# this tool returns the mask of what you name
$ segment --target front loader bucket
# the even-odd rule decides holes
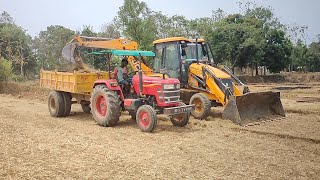
[[[280,92],[273,92],[270,91],[266,92],[249,93],[239,97],[232,96],[229,101],[224,110],[222,116],[223,119],[228,119],[232,120],[235,124],[244,125],[252,123],[263,120],[265,118],[270,117],[276,115],[285,117],[285,113],[280,99]]]

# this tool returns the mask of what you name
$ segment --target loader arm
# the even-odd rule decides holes
[[[222,83],[221,79],[230,79],[231,77],[227,74],[223,72],[218,69],[208,65],[200,63],[198,64],[195,63],[189,66],[189,76],[188,85],[193,88],[201,91],[210,99],[208,100],[213,100],[225,106],[228,102],[230,96],[240,96],[241,94],[239,90],[233,83],[228,86],[232,86],[233,92],[231,92],[230,87],[228,87],[223,83]]]

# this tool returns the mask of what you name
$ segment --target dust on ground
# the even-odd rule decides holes
[[[101,127],[96,124],[90,115],[83,113],[79,105],[73,105],[71,116],[63,118],[53,118],[49,115],[46,102],[46,94],[43,100],[32,93],[21,93],[10,95],[0,94],[0,170],[0,177],[7,179],[50,179],[54,178],[101,179],[257,179],[318,179],[320,175],[320,101],[299,101],[304,98],[320,98],[320,84],[275,84],[270,83],[250,85],[251,91],[270,90],[282,86],[312,86],[306,90],[297,88],[280,90],[283,105],[287,113],[287,117],[264,123],[258,126],[242,127],[235,125],[229,121],[221,119],[221,109],[212,108],[212,116],[205,121],[199,121],[192,118],[187,126],[182,128],[174,127],[166,117],[159,115],[159,125],[154,133],[142,133],[128,115],[124,112],[119,124],[114,127],[108,128]]]

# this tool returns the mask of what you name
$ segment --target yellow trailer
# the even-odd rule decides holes
[[[51,71],[41,70],[40,75],[40,86],[52,90],[49,95],[48,101],[49,111],[51,116],[58,117],[68,116],[70,113],[72,103],[76,103],[81,104],[83,111],[90,114],[90,96],[93,90],[94,82],[100,79],[108,79],[113,75],[108,72],[101,71],[88,73],[75,71],[73,72],[67,72]],[[73,98],[76,101],[72,101]]]

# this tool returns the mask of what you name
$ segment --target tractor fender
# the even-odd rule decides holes
[[[105,85],[109,90],[117,92],[120,97],[120,98],[123,102],[124,100],[125,99],[123,94],[122,89],[119,85],[117,81],[118,80],[112,79],[108,80],[104,80],[100,79],[100,80],[95,81],[93,87],[94,88],[96,87],[94,86],[101,85]]]

